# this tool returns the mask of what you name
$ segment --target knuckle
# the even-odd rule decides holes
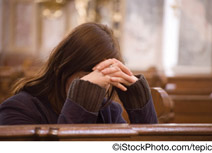
[[[119,59],[118,61],[115,57],[114,60],[115,62],[119,62]]]
[[[119,64],[123,64],[121,61],[117,60],[117,61]]]
[[[111,59],[106,60],[109,61],[109,62],[113,60]]]
[[[116,70],[116,67],[113,66],[109,68],[112,70]]]
[[[122,64],[122,62],[118,60],[117,61],[118,64]]]
[[[115,66],[115,70],[118,71],[121,69],[117,67],[116,68]]]
[[[116,63],[117,63],[118,60],[114,58],[113,57],[113,62]]]
[[[121,76],[125,77],[125,73],[123,71],[119,71],[120,75],[123,75]]]
[[[101,73],[105,74],[109,71],[106,69],[105,69],[101,71],[103,72]]]
[[[118,66],[124,68],[123,64],[121,63],[117,63]]]
[[[113,64],[113,60],[111,59],[109,59],[107,63],[108,64],[110,65]]]
[[[115,63],[112,65],[117,67],[118,65],[119,64]]]
[[[110,80],[110,76],[106,75],[105,77],[107,81]]]
[[[113,59],[109,59],[110,62],[114,62],[114,60]]]
[[[110,71],[111,69],[112,68],[108,67],[104,69],[106,72]]]

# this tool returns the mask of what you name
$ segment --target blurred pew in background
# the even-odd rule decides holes
[[[175,123],[212,123],[212,99],[211,95],[212,91],[212,76],[208,75],[203,75],[199,76],[197,75],[195,76],[179,76],[167,77],[167,83],[165,89],[171,98],[174,102],[174,106],[175,117],[173,121]]]
[[[194,75],[192,76],[179,76],[167,77],[167,82],[165,88],[168,94],[173,95],[210,95],[212,92],[212,76],[210,75]]]

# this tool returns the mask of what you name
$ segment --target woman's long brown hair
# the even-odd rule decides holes
[[[97,64],[105,59],[114,58],[121,60],[120,54],[120,50],[119,45],[112,32],[107,26],[101,24],[93,23],[85,23],[75,28],[52,52],[47,62],[43,66],[38,74],[29,78],[24,78],[17,82],[14,89],[15,94],[21,91],[25,91],[36,97],[44,97],[48,99],[52,106],[55,112],[59,114],[62,108],[66,98],[66,85],[68,78],[77,72],[84,71],[91,72],[93,67]],[[113,89],[109,94],[109,99],[113,94]]]

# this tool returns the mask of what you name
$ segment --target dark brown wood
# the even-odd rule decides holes
[[[140,75],[138,74],[143,74],[147,80],[149,84],[150,87],[158,87],[165,88],[165,86],[167,82],[167,78],[164,73],[159,71],[156,67],[149,67],[147,70],[143,71],[133,71],[133,74]]]
[[[198,89],[200,88],[192,88],[194,89],[186,88],[178,89],[180,88],[172,90],[169,89],[166,89],[166,92],[170,95],[210,95],[212,92],[212,90],[208,88]]]
[[[24,75],[23,71],[19,68],[13,69],[15,68],[9,67],[0,67],[0,103],[4,101],[4,100],[12,95],[11,92],[12,86],[14,85],[17,80],[18,79],[24,76]]]
[[[210,75],[197,75],[193,76],[179,76],[167,77],[167,81],[166,88],[165,88],[168,94],[173,95],[210,95],[212,92],[212,76]]]
[[[172,100],[166,92],[165,90],[159,87],[153,87],[152,89],[151,87],[151,92],[155,108],[157,113],[158,119],[160,123],[167,123],[172,121],[174,117],[174,104]]]
[[[189,96],[177,95],[179,96],[173,95],[175,96],[170,96],[175,103],[175,107],[174,109],[176,113],[191,113],[208,114],[208,115],[211,114],[212,116],[212,97],[208,96]]]
[[[211,115],[203,114],[189,114],[179,113],[175,113],[175,116],[173,120],[174,123],[212,123],[212,119]]]
[[[174,108],[175,116],[172,122],[177,123],[212,123],[212,97],[203,95],[202,96],[198,95],[199,96],[191,95],[172,95],[170,96],[174,102],[175,106]]]
[[[212,76],[210,75],[195,75],[193,76],[178,76],[168,77],[167,80],[166,88],[165,89],[173,101],[174,103],[174,110],[175,116],[173,120],[171,121],[174,123],[212,123],[212,99],[211,95],[212,91]]]
[[[93,140],[100,139],[104,140],[111,139],[126,139],[126,138],[130,139],[130,137],[137,135],[137,131],[131,130],[133,129],[127,125],[129,124],[75,124],[69,125],[67,124],[63,125],[59,124],[61,125],[55,124],[57,125],[28,125],[6,126],[0,126],[0,140],[61,140],[65,139],[72,140]]]
[[[187,140],[191,141],[193,140],[198,141],[196,140],[212,141],[212,124],[163,124],[145,125],[137,124],[139,125],[119,124],[69,124],[67,125],[30,125],[8,126],[0,126],[0,140],[33,140],[31,141],[38,140],[72,140],[76,141],[77,140],[82,141],[87,140],[104,141],[108,140],[113,141],[117,140],[122,141],[128,140],[129,141],[133,141],[137,140],[141,141],[154,140],[158,141],[163,140],[168,141],[173,140],[177,141],[178,140],[182,140],[180,141]]]

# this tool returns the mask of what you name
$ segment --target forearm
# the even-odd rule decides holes
[[[123,91],[117,88],[116,89],[117,92],[119,97],[123,104],[126,109],[139,109],[144,107],[149,100],[151,96],[150,88],[149,87],[148,83],[144,77],[143,75],[139,75],[138,78],[138,79],[135,83],[128,87],[127,86],[127,91]]]
[[[146,105],[141,108],[135,109],[126,109],[127,112],[130,120],[131,124],[153,124],[158,123],[157,117],[153,102],[152,98],[151,96],[149,100],[146,104]]]
[[[71,84],[67,95],[67,99],[64,105],[60,115],[58,119],[58,123],[95,123],[98,115],[98,112],[101,106],[103,99],[105,95],[105,89],[95,84],[91,83],[88,81],[81,80],[79,79],[75,79]]]
[[[117,92],[119,97],[128,113],[131,123],[157,123],[157,118],[154,106],[151,95],[150,89],[148,83],[142,74],[139,77],[138,75],[138,80],[133,84],[131,86],[127,87],[127,91],[122,91],[117,88],[116,89]]]

